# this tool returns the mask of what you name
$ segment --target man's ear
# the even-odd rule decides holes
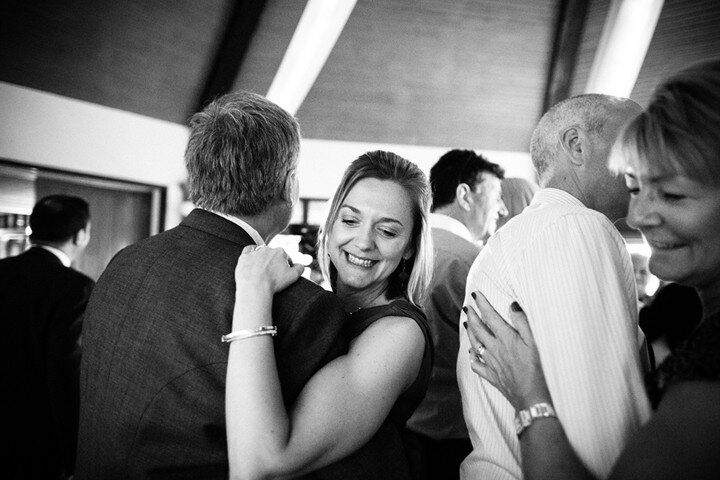
[[[580,166],[584,164],[584,138],[582,130],[576,126],[571,126],[560,133],[560,140],[562,148],[566,153],[570,159],[571,163],[576,166]]]
[[[283,191],[281,197],[282,200],[288,203],[294,204],[297,200],[299,186],[296,181],[296,173],[294,169],[286,175]]]
[[[74,235],[72,239],[73,244],[80,247],[85,247],[89,243],[90,235],[90,224],[88,223],[85,227],[77,231]]]
[[[469,211],[471,207],[471,198],[470,194],[472,189],[465,183],[460,183],[456,188],[456,199],[460,207],[465,211]]]

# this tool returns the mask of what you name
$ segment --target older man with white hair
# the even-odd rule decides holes
[[[524,427],[541,416],[559,416],[571,443],[587,467],[599,477],[606,477],[630,434],[648,418],[650,410],[644,391],[639,356],[636,292],[632,263],[621,236],[612,223],[627,215],[628,193],[621,178],[611,174],[606,166],[613,141],[623,124],[642,110],[630,100],[595,94],[572,97],[554,106],[543,116],[531,139],[531,156],[539,175],[541,188],[524,211],[490,238],[471,268],[467,282],[465,304],[472,303],[471,292],[481,291],[500,314],[506,314],[514,301],[523,306],[532,327],[554,405],[530,405],[515,418],[515,410],[499,391],[472,373],[471,361],[482,361],[483,345],[470,345],[466,333],[461,331],[458,376],[466,421],[474,449],[461,466],[461,479],[522,479],[519,439]]]

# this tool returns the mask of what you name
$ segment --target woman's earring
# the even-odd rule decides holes
[[[401,270],[398,275],[401,285],[405,285],[409,278],[409,274],[407,271],[407,261],[404,257],[401,261]]]

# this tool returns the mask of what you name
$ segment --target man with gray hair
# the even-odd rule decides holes
[[[640,363],[636,296],[632,263],[621,236],[612,223],[626,215],[629,196],[621,177],[613,176],[606,166],[614,139],[624,123],[642,110],[630,100],[595,94],[572,97],[554,106],[542,117],[531,139],[531,157],[538,171],[541,187],[526,210],[492,236],[470,269],[464,303],[473,305],[472,292],[481,291],[500,314],[506,316],[513,302],[517,302],[528,316],[554,405],[528,405],[515,419],[515,410],[502,394],[471,371],[471,361],[482,361],[483,345],[470,345],[466,333],[461,331],[458,371],[464,414],[474,449],[461,466],[461,479],[522,479],[519,439],[524,427],[544,416],[559,416],[571,443],[587,467],[600,478],[606,478],[628,438],[649,416],[649,408],[644,391]]]
[[[88,307],[84,325],[79,440],[76,479],[179,478],[227,479],[228,467],[225,422],[225,382],[228,353],[227,344],[221,343],[221,336],[230,332],[235,298],[234,268],[245,245],[263,245],[286,228],[299,195],[296,174],[300,137],[297,121],[281,108],[258,95],[242,92],[222,96],[191,118],[191,132],[185,156],[191,199],[197,206],[179,226],[124,249],[111,262],[99,280]],[[302,279],[274,297],[272,317],[277,328],[275,350],[284,403],[290,407],[309,378],[328,362],[346,350],[341,331],[346,316],[334,295]]]

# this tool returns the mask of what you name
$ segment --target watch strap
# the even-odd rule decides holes
[[[515,420],[516,434],[519,436],[526,428],[532,424],[535,419],[553,417],[557,418],[557,415],[552,405],[548,403],[538,403],[526,408],[516,412]]]

